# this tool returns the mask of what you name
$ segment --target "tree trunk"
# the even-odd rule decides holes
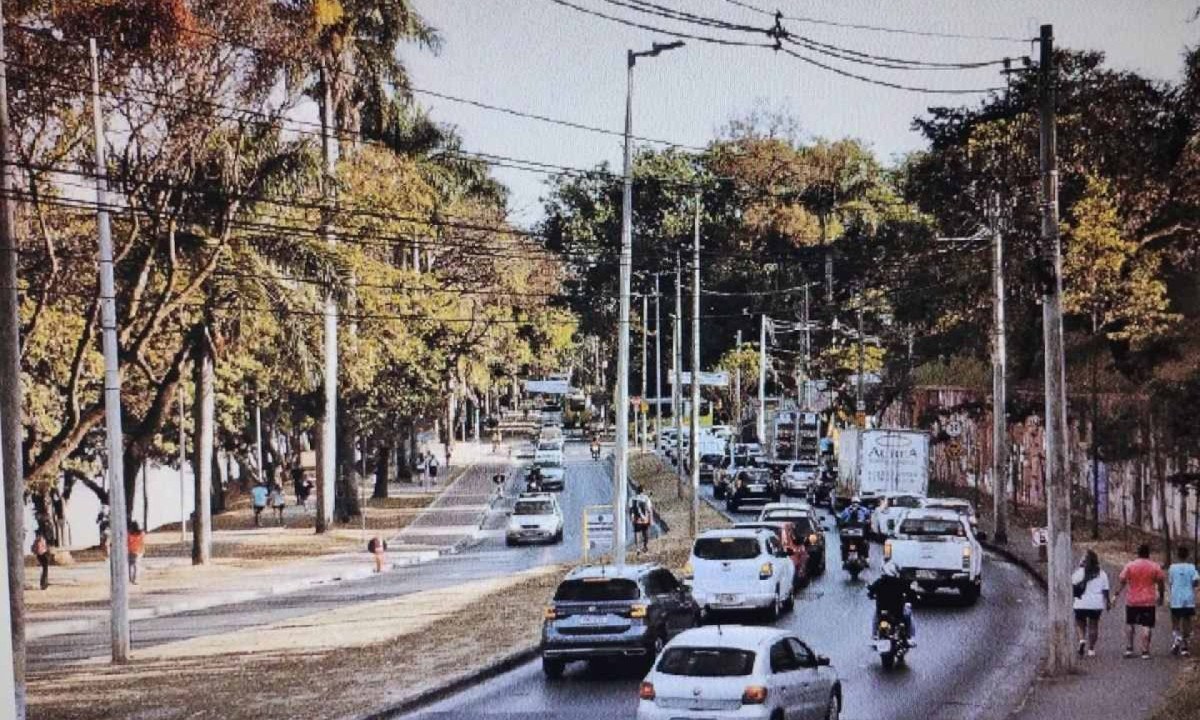
[[[1150,430],[1151,458],[1159,499],[1159,514],[1162,525],[1162,531],[1164,543],[1165,561],[1168,565],[1171,561],[1171,536],[1167,503],[1167,487],[1162,445],[1155,426],[1153,409],[1150,415]]]
[[[418,432],[416,420],[414,419],[409,425],[409,451],[406,466],[410,479],[415,471],[419,453]]]
[[[193,369],[194,393],[193,424],[195,436],[193,442],[194,496],[192,562],[196,565],[208,564],[211,560],[213,471],[215,418],[214,372],[212,350],[206,334],[200,329],[200,337],[195,345]]]
[[[338,469],[335,487],[334,516],[338,522],[345,523],[360,514],[357,483],[357,472],[355,466],[355,433],[345,409],[346,405],[345,401],[339,401],[337,416],[337,448]]]
[[[388,497],[389,472],[390,468],[390,460],[393,449],[392,445],[384,443],[377,448],[377,455],[375,471],[375,484],[372,497],[376,499],[384,499]]]

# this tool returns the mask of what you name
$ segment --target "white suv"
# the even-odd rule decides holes
[[[982,591],[982,549],[967,519],[953,511],[920,509],[909,511],[900,522],[894,538],[885,542],[883,555],[897,564],[902,578],[914,581],[924,592],[932,592],[942,588],[957,589],[968,603],[975,603]]]
[[[546,493],[528,493],[520,495],[515,502],[505,532],[506,544],[511,546],[521,542],[539,541],[557,543],[562,541],[564,521],[562,511],[555,497]]]
[[[878,538],[894,537],[899,523],[910,510],[921,508],[924,500],[923,496],[911,493],[889,492],[881,493],[879,504],[871,516],[871,534]]]
[[[763,529],[720,529],[703,532],[695,541],[689,561],[692,577],[692,594],[703,615],[707,616],[716,611],[756,609],[767,611],[773,620],[794,607],[794,563],[773,532]]]

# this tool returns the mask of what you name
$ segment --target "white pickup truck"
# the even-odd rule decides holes
[[[894,562],[899,569],[901,577],[913,581],[925,592],[932,592],[942,588],[958,589],[967,603],[974,604],[982,590],[982,548],[967,520],[953,511],[917,509],[909,511],[900,522],[893,539],[889,539],[884,546],[884,557]]]

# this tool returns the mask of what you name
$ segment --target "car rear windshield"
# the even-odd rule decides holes
[[[553,442],[543,442],[539,444],[538,449],[542,451],[555,451],[559,449],[557,444]]]
[[[693,551],[697,558],[708,560],[735,560],[756,558],[759,554],[759,544],[757,538],[741,537],[723,537],[719,538],[701,538],[696,541]]]
[[[634,600],[639,598],[640,592],[637,583],[631,580],[622,578],[586,578],[577,580],[568,580],[559,585],[554,598],[556,601],[571,602],[598,602]]]
[[[535,465],[540,468],[554,468],[561,467],[561,463],[556,460],[544,458],[536,461]]]
[[[793,524],[797,535],[807,535],[817,533],[817,530],[810,517],[798,517],[789,519]]]
[[[553,504],[549,501],[519,501],[515,504],[513,514],[516,515],[548,515],[553,513]]]
[[[889,507],[906,508],[917,508],[921,507],[921,499],[915,496],[898,496],[888,500]]]
[[[930,509],[947,510],[953,511],[960,515],[965,516],[970,514],[970,508],[964,505],[952,504],[930,503],[925,506]]]
[[[928,519],[910,519],[903,522],[899,530],[899,534],[915,536],[965,536],[961,523],[956,520]]]
[[[697,677],[724,677],[745,676],[750,674],[754,665],[755,654],[751,651],[737,649],[676,647],[665,650],[657,668],[660,673],[671,675]]]
[[[761,519],[775,521],[791,521],[793,522],[804,519],[808,519],[808,515],[804,511],[789,509],[766,510]]]

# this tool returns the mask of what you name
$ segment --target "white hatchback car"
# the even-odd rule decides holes
[[[838,720],[843,701],[841,683],[828,658],[816,654],[802,641],[787,631],[769,627],[735,626],[705,627],[684,631],[668,643],[651,671],[639,687],[638,720],[704,720],[741,719]]]
[[[512,546],[520,542],[561,542],[563,538],[564,518],[559,504],[553,495],[545,493],[529,493],[520,495],[515,502],[505,532],[506,545]]]
[[[719,529],[704,532],[695,540],[689,562],[692,578],[692,594],[704,617],[713,612],[736,610],[766,610],[773,620],[794,607],[794,563],[773,532],[763,529]]]

